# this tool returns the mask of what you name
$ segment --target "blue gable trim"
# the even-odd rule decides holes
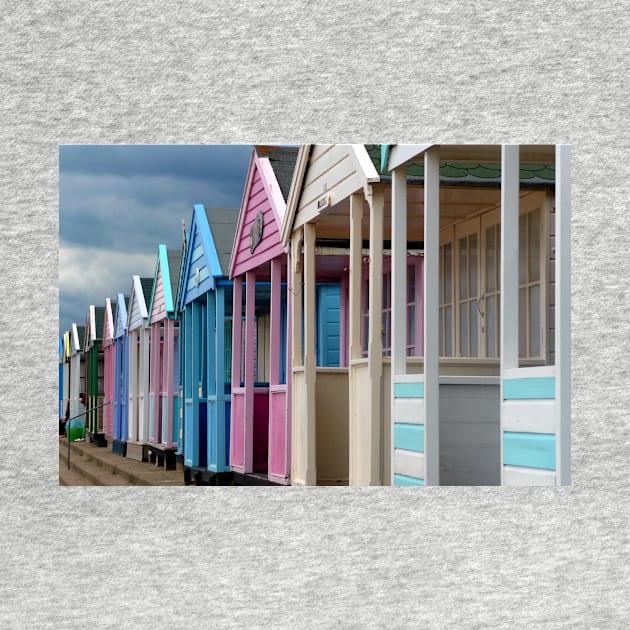
[[[127,312],[124,295],[120,292],[117,296],[117,306],[116,313],[115,330],[114,337],[118,338],[122,336],[126,333],[127,321]]]
[[[218,257],[207,219],[204,206],[200,204],[195,204],[193,214],[192,224],[185,259],[182,277],[180,281],[180,299],[178,300],[180,309],[198,297],[215,288],[215,278],[223,275],[220,268]],[[195,270],[199,268],[199,285],[195,281]]]
[[[381,152],[381,159],[380,172],[381,174],[387,172],[387,170],[390,148],[390,144],[380,144]]]

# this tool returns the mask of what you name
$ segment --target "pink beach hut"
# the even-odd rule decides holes
[[[149,447],[152,457],[157,457],[158,461],[164,460],[167,468],[175,468],[175,455],[177,448],[179,404],[179,323],[175,306],[178,287],[182,254],[181,250],[167,250],[166,245],[160,244],[158,248],[158,254],[149,311],[151,356],[150,361],[149,396]]]
[[[104,403],[106,403],[103,409],[104,427],[105,436],[108,446],[112,444],[114,429],[115,378],[116,362],[115,329],[111,299],[106,297],[104,310],[103,323],[103,333],[104,373]]]

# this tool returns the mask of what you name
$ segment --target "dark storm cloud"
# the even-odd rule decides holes
[[[251,152],[251,145],[61,145],[59,153],[59,168],[61,173],[78,173],[108,175],[118,175],[124,177],[131,177],[135,175],[168,176],[182,179],[207,181],[217,177],[218,187],[224,192],[233,194],[242,183],[237,175],[244,166],[246,168]]]
[[[83,146],[60,146],[59,198],[60,272],[59,283],[60,333],[69,328],[73,322],[83,326],[89,304],[103,305],[106,297],[115,298],[117,293],[129,293],[132,275],[150,276],[154,273],[158,244],[163,243],[172,248],[182,247],[182,219],[190,227],[194,203],[202,203],[209,207],[239,208],[241,202],[251,151],[251,146]]]

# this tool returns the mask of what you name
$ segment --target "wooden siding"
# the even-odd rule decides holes
[[[158,269],[154,292],[151,316],[151,322],[152,324],[162,320],[166,317],[166,310],[163,278],[161,264]]]
[[[294,229],[314,219],[326,208],[318,209],[317,205],[319,200],[327,194],[330,198],[330,205],[335,205],[355,192],[361,190],[367,181],[354,154],[355,148],[351,145],[314,145],[311,150],[309,162],[302,185],[293,227]]]
[[[132,291],[128,319],[128,331],[134,330],[142,326],[146,325],[146,321],[148,316],[145,298],[141,288],[139,275],[133,277]]]
[[[198,221],[207,221],[204,213],[195,211],[194,216],[194,222],[192,230],[184,273],[181,290],[183,297],[182,304],[187,304],[197,297],[214,288],[214,280],[211,273],[207,253],[205,250],[202,234],[202,229]],[[196,270],[199,269],[199,284],[196,283]],[[204,226],[208,229],[208,225]]]
[[[280,227],[269,196],[270,192],[266,188],[258,166],[254,165],[254,169],[244,214],[240,219],[240,232],[235,240],[233,257],[234,261],[232,272],[232,276],[238,275],[255,268],[277,256],[284,253],[280,240]],[[263,212],[263,232],[262,239],[255,249],[253,254],[250,250],[251,243],[250,236],[250,230],[259,212]]]

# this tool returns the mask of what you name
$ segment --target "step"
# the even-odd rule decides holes
[[[109,448],[102,448],[88,442],[72,442],[70,446],[71,450],[71,464],[74,468],[75,459],[86,464],[90,463],[98,469],[96,472],[105,474],[101,481],[106,482],[98,485],[172,486],[185,486],[183,471],[181,467],[174,471],[167,471],[152,464],[131,460],[113,453]],[[64,453],[64,463],[67,462],[67,442],[64,437],[60,441],[60,453]]]
[[[67,462],[60,455],[59,460],[59,486],[93,486],[93,484],[76,470],[72,468],[69,471],[66,466]]]
[[[70,471],[67,470],[67,451],[59,455],[60,475],[61,479],[63,469],[63,474],[73,472],[83,478],[86,483],[81,485],[104,486],[134,486],[130,481],[110,470],[106,470],[98,465],[98,463],[90,459],[79,452],[71,452],[71,467]]]

